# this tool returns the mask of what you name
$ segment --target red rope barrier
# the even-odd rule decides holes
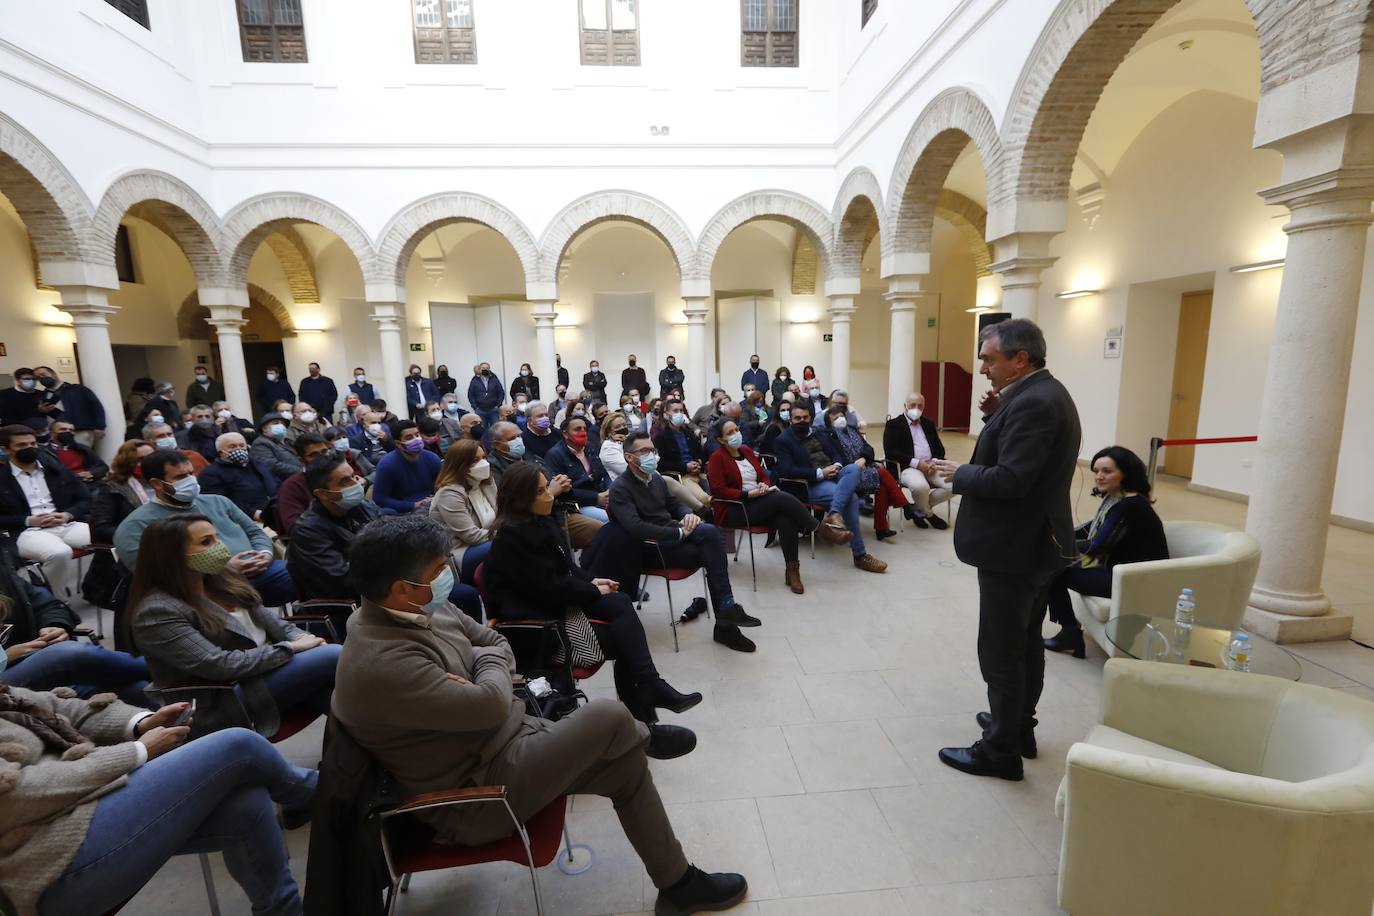
[[[1159,446],[1184,445],[1211,444],[1220,444],[1258,441],[1258,436],[1244,436],[1240,437],[1230,437],[1187,439],[1159,440]]]

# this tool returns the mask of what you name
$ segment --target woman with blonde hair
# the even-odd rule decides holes
[[[472,584],[477,567],[485,560],[491,548],[492,527],[496,516],[497,489],[486,453],[478,440],[465,439],[454,443],[447,451],[435,484],[436,490],[430,505],[430,516],[449,530],[453,537],[452,556],[462,582]]]

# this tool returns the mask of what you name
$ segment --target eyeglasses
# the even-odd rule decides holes
[[[629,454],[637,456],[644,456],[652,454],[656,454],[658,450],[654,447],[651,446],[646,448],[637,449],[633,451],[629,452]]]

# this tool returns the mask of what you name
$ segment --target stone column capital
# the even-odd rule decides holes
[[[828,296],[829,302],[828,311],[833,323],[848,323],[856,309],[853,295],[845,294],[832,294]]]
[[[1374,199],[1374,165],[1360,165],[1334,169],[1264,189],[1260,193],[1266,204],[1284,206],[1291,210],[1292,218],[1283,228],[1287,234],[1346,226],[1368,226],[1374,219],[1369,206]]]
[[[1025,287],[1039,287],[1041,274],[1059,260],[1054,257],[1014,257],[1000,260],[989,265],[989,270],[1001,276],[1003,289],[1011,289]]]
[[[554,310],[557,303],[557,299],[538,299],[536,300],[528,300],[536,327],[551,327],[559,314]]]
[[[369,316],[377,325],[380,331],[389,331],[400,333],[404,328],[404,322],[405,316],[403,303],[395,302],[368,302],[373,311]]]
[[[709,312],[710,297],[704,296],[683,296],[684,305],[683,312],[689,324],[698,323],[704,324],[705,319]]]
[[[62,285],[53,287],[60,293],[61,303],[54,306],[73,317],[73,325],[108,324],[109,316],[119,311],[119,307],[108,302],[108,289],[85,285]]]
[[[889,289],[882,297],[889,302],[891,311],[896,312],[911,312],[915,310],[917,302],[926,295],[925,285],[928,280],[928,275],[896,275],[888,278],[889,282]]]

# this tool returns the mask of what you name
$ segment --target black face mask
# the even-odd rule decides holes
[[[65,431],[56,435],[56,441],[60,444],[66,447],[71,447],[75,442],[75,432]]]
[[[58,384],[58,380],[53,377],[44,377],[39,380],[41,385],[45,388],[50,389],[54,387]]]
[[[803,438],[810,433],[811,426],[810,421],[800,421],[791,423],[792,432],[799,438]]]
[[[480,423],[470,428],[469,437],[474,440],[481,440],[485,433],[485,425]]]
[[[637,361],[634,359],[630,359],[629,364],[630,368],[635,366]]]
[[[480,371],[483,376],[490,376],[491,372],[490,369],[484,368]]]
[[[18,450],[13,453],[16,460],[22,465],[32,464],[38,459],[38,450],[36,446],[30,446]]]
[[[751,361],[751,368],[755,369],[759,368],[760,363],[757,361]]]

